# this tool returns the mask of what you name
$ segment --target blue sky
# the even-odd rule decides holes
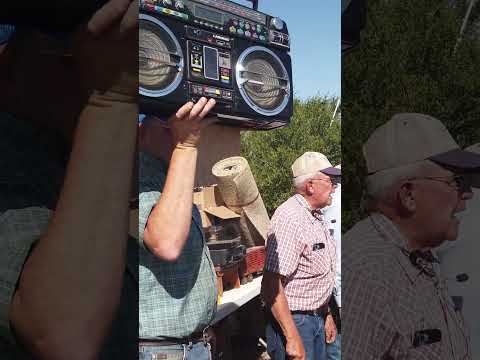
[[[282,18],[287,24],[291,38],[291,53],[293,65],[293,73],[294,91],[296,96],[303,99],[316,95],[325,96],[341,96],[341,69],[340,36],[341,0],[259,0],[259,11]],[[241,0],[237,0],[236,2],[246,5],[251,3]]]

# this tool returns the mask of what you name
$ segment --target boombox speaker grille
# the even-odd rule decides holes
[[[177,88],[182,79],[182,73],[184,61],[181,48],[175,36],[167,26],[159,20],[149,15],[140,14],[139,33],[139,76],[140,94],[153,97],[160,97],[169,94]]]
[[[276,115],[282,111],[288,103],[290,96],[290,79],[285,67],[277,55],[267,48],[259,46],[255,46],[247,49],[240,55],[236,69],[236,79],[239,90],[243,98],[250,107],[257,112],[264,115],[271,116]]]

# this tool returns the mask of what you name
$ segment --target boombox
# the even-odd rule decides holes
[[[203,96],[215,99],[217,103],[212,111],[223,124],[253,129],[271,129],[287,125],[293,112],[292,71],[290,54],[290,39],[286,24],[279,18],[270,16],[248,7],[227,0],[141,0],[139,20],[139,78],[140,112],[160,116],[168,116],[189,100],[195,101]]]

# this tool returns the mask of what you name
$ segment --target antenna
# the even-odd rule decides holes
[[[340,98],[338,98],[336,104],[332,117],[330,124],[330,127],[334,121],[337,114],[337,112],[340,106],[340,100],[341,102]]]
[[[463,20],[459,36],[458,36],[456,44],[454,48],[454,53],[456,53],[456,52],[464,34],[466,28],[475,4],[476,4],[477,0],[470,0],[468,8]]]

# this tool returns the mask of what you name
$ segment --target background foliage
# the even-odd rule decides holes
[[[472,36],[466,37],[454,52],[466,6],[465,1],[440,0],[368,0],[367,25],[362,34],[361,45],[342,58],[342,156],[344,165],[342,169],[342,232],[346,230],[367,214],[362,206],[363,180],[366,174],[361,147],[372,131],[398,112],[417,112],[429,114],[441,119],[462,147],[480,141],[479,127],[480,123],[480,41]]]
[[[247,158],[270,217],[278,206],[292,195],[292,180],[291,165],[295,159],[307,151],[317,151],[326,155],[333,165],[339,164],[341,157],[341,147],[340,143],[341,131],[340,123],[338,119],[332,122],[332,117],[337,98],[314,97],[304,101],[296,99],[294,103],[294,113],[289,127],[265,132],[243,132],[241,139],[241,155]]]

